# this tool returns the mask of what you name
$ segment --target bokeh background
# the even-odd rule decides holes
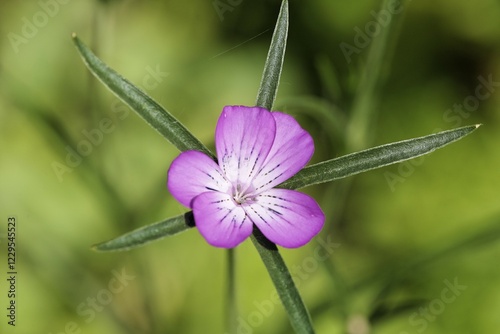
[[[178,151],[106,90],[88,72],[71,42],[70,34],[75,31],[105,62],[150,94],[212,148],[215,123],[224,104],[253,105],[280,1],[131,1],[44,0],[0,3],[0,269],[1,333],[224,333],[225,251],[210,247],[195,229],[128,252],[96,253],[89,246],[186,210],[166,191],[166,171]],[[304,189],[319,201],[328,217],[323,232],[304,248],[281,251],[309,308],[318,333],[493,333],[500,327],[500,207],[499,203],[500,79],[500,2],[492,0],[423,0],[402,2],[403,13],[395,15],[380,67],[367,62],[373,41],[360,36],[381,6],[381,1],[291,0],[289,42],[276,108],[291,113],[311,132],[316,144],[315,162],[372,146],[481,122],[481,129],[462,140],[423,158],[361,174],[343,181]],[[291,333],[283,308],[272,301],[273,285],[250,240],[237,248],[238,333]],[[17,217],[17,327],[7,326],[6,231],[8,216]],[[346,140],[346,122],[360,97],[371,93],[360,85],[364,72],[378,84],[364,109],[369,119],[359,131],[367,134],[362,142]],[[348,44],[357,50],[346,57],[340,46]]]

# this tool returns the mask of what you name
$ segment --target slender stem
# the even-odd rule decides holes
[[[275,286],[276,290],[287,313],[291,325],[295,333],[300,334],[313,334],[315,333],[309,313],[299,293],[288,269],[275,244],[271,242],[254,226],[254,232],[251,238],[264,263]]]
[[[226,333],[231,334],[236,334],[237,328],[237,322],[236,320],[238,312],[237,311],[236,290],[235,275],[235,248],[227,249],[227,285],[226,308]]]
[[[251,238],[264,263],[273,282],[290,321],[292,327],[297,334],[313,334],[314,332],[310,316],[296,287],[289,271],[280,254],[275,244],[270,241],[254,225],[254,232]],[[289,19],[288,4],[288,0],[283,0],[266,61],[264,70],[256,101],[256,105],[271,110],[277,93],[285,54]]]

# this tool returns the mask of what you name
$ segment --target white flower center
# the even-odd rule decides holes
[[[232,189],[231,196],[237,205],[243,205],[243,204],[255,201],[255,197],[256,195],[253,190],[253,188],[251,185],[245,186],[240,185],[239,183],[232,187]]]

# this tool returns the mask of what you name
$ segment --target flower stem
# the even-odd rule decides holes
[[[275,244],[271,242],[255,227],[254,232],[251,238],[263,261],[275,286],[282,303],[289,318],[291,326],[297,334],[314,334],[311,318],[299,293],[288,269]]]
[[[237,314],[236,290],[235,277],[235,248],[227,249],[227,284],[226,307],[226,333],[231,334],[235,334],[237,330],[237,320],[236,322]]]
[[[288,269],[277,249],[276,245],[270,241],[254,225],[254,231],[251,238],[263,261],[275,286],[282,303],[289,318],[292,328],[299,334],[313,334],[314,332],[310,316],[295,285]],[[264,69],[259,90],[257,95],[256,106],[262,107],[271,110],[278,90],[280,77],[283,65],[288,31],[289,16],[288,1],[283,0],[281,6],[280,11],[271,42]]]

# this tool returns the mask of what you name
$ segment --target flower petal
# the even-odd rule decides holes
[[[269,240],[281,246],[289,248],[293,248],[302,246],[311,240],[321,229],[325,220],[324,214],[319,206],[313,198],[305,194],[293,190],[279,189],[271,189],[257,196],[255,203],[244,207],[248,216],[252,221]]]
[[[235,247],[247,238],[253,232],[253,224],[244,211],[241,206],[237,206],[228,194],[215,192],[206,192],[196,197],[193,202],[193,211],[197,228],[208,243],[216,247],[231,248]]]
[[[297,121],[292,116],[279,112],[272,113],[276,121],[276,137],[272,148],[267,157],[267,158],[258,174],[253,181],[253,185],[257,193],[270,189],[285,181],[302,169],[312,157],[314,150],[314,143],[312,138],[308,132],[301,128]]]
[[[167,186],[171,194],[182,204],[188,207],[192,207],[192,200],[197,196],[204,192],[211,191],[227,192],[230,188],[230,184],[223,176],[219,166],[209,157],[203,153],[198,151],[185,151],[178,156],[172,163],[168,172]]]
[[[231,106],[225,106],[218,121],[216,132],[216,147],[219,164],[225,176],[234,186],[243,188],[249,186],[251,181],[262,167],[273,144],[276,132],[276,123],[274,118],[268,110],[257,107]]]

